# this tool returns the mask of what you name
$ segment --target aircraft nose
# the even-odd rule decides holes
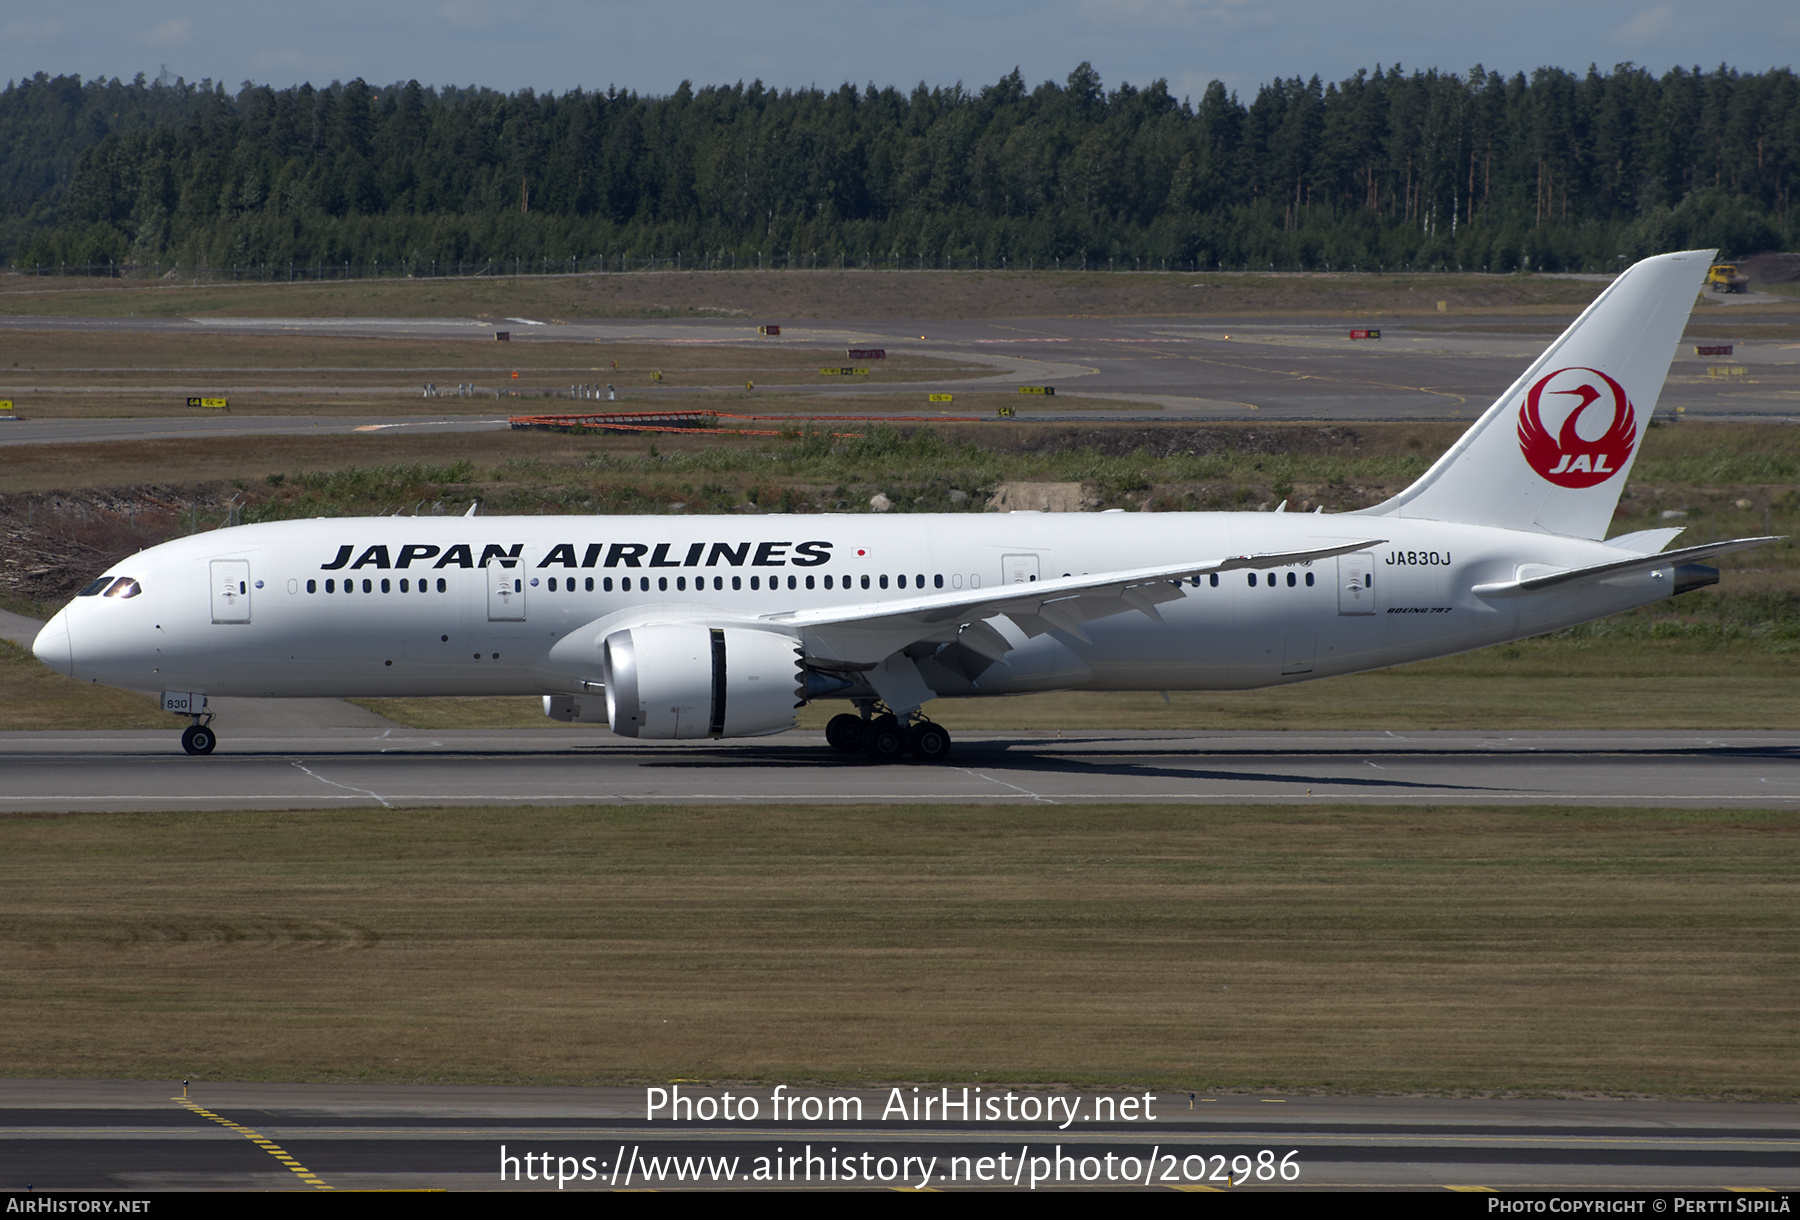
[[[68,629],[67,611],[60,611],[49,620],[33,640],[32,651],[38,659],[56,671],[69,676],[73,676],[72,640]]]

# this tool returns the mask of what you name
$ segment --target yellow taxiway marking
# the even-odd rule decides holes
[[[330,1190],[334,1189],[273,1141],[252,1129],[222,1117],[184,1098],[176,1097],[170,1099],[194,1113],[218,1124],[243,1136],[282,1163],[303,1181],[319,1190]]]

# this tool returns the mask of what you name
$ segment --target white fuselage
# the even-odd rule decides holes
[[[992,620],[1012,650],[973,678],[921,662],[921,671],[939,696],[997,695],[1046,690],[1191,690],[1252,688],[1394,665],[1528,636],[1655,601],[1673,593],[1672,571],[1663,568],[1573,590],[1486,601],[1472,586],[1619,557],[1602,542],[1483,526],[1355,515],[1014,513],[1008,515],[425,518],[324,519],[243,526],[185,538],[140,553],[112,569],[139,582],[135,597],[78,597],[46,627],[37,654],[78,679],[134,689],[244,696],[520,695],[574,691],[599,677],[592,648],[553,648],[596,624],[729,621],[788,632],[811,655],[806,631],[767,617],[811,609],[869,607],[950,591],[1386,538],[1365,551],[1304,564],[1199,577],[1153,615],[1128,611],[1029,638],[1005,618]]]

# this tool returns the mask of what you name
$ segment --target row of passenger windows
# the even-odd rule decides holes
[[[548,577],[548,592],[577,592],[577,577]],[[817,577],[810,574],[802,578],[788,574],[784,588],[791,590],[816,588]],[[874,577],[865,574],[860,577],[860,589],[889,589],[890,577],[885,574]],[[393,592],[390,579],[361,579],[361,592]],[[1270,571],[1260,578],[1270,589],[1278,586],[1279,574]],[[610,593],[615,589],[614,577],[599,578],[599,590]],[[633,591],[633,577],[619,577],[617,584],[620,592]],[[675,592],[689,591],[689,577],[674,577]],[[588,593],[596,591],[597,578],[590,576],[583,579],[581,588]],[[926,589],[926,575],[916,574],[911,577],[911,588]],[[748,576],[748,589],[758,592],[763,586],[762,576]],[[715,592],[726,589],[726,577],[713,576],[710,585]],[[731,590],[743,590],[745,578],[735,575],[729,577]],[[909,588],[909,576],[901,573],[893,578],[896,588]],[[637,591],[651,591],[650,577],[637,577]],[[1295,572],[1285,573],[1286,587],[1294,588],[1301,582]],[[347,577],[342,583],[343,593],[355,593],[357,581]],[[847,591],[856,588],[851,577],[844,576],[835,583]],[[707,587],[707,577],[694,577],[693,591],[704,591]],[[413,592],[409,578],[399,578],[398,589],[401,593]],[[782,589],[780,576],[767,577],[768,590]],[[338,593],[336,579],[324,580],[324,593]],[[657,591],[669,591],[670,577],[657,577]],[[415,591],[421,593],[431,592],[428,579],[420,578]],[[944,589],[945,579],[941,573],[932,577],[932,588]],[[447,581],[441,577],[435,581],[436,593],[447,593]],[[108,590],[111,596],[135,596],[137,583],[131,582],[131,592],[120,593]],[[833,575],[822,576],[823,589],[834,589]],[[1315,585],[1315,575],[1310,570],[1303,575],[1307,588]],[[1258,587],[1258,573],[1247,573],[1248,586]],[[318,593],[318,581],[307,580],[307,593]],[[1219,587],[1220,579],[1216,572],[1207,578],[1210,587]],[[99,581],[81,595],[97,592],[107,582]],[[1189,582],[1198,588],[1202,578],[1194,575]]]
[[[1269,572],[1261,576],[1261,580],[1267,587],[1274,588],[1279,585],[1279,573]],[[1295,588],[1301,583],[1295,572],[1290,571],[1285,574],[1286,587]],[[1248,572],[1247,583],[1249,587],[1259,587],[1259,575],[1255,572]],[[1216,588],[1220,586],[1220,576],[1216,572],[1207,576],[1208,586]],[[1309,571],[1304,574],[1304,586],[1311,587],[1315,585],[1315,574]],[[1189,583],[1195,587],[1199,587],[1202,579],[1199,575],[1189,578]]]
[[[830,590],[837,586],[849,591],[856,587],[851,577],[835,578],[828,574],[820,578],[809,574],[803,577],[788,574],[785,585],[787,590],[816,589],[821,581],[824,589]],[[547,581],[548,591],[577,592],[577,580],[573,577],[563,578],[559,587],[559,578],[552,576]],[[890,577],[884,574],[876,577],[860,576],[860,589],[890,588]],[[729,579],[729,587],[736,592],[745,588],[746,578],[734,574]],[[759,592],[764,586],[762,576],[754,575],[747,578],[748,589]],[[689,578],[685,576],[673,577],[675,591],[682,592],[689,590]],[[725,591],[727,578],[717,575],[711,578],[711,590]],[[925,589],[927,577],[921,573],[910,577],[912,588]],[[618,590],[627,592],[633,589],[633,577],[621,577],[618,581]],[[601,591],[614,592],[614,577],[604,577],[599,580]],[[772,591],[782,589],[781,576],[767,577],[767,589]],[[651,577],[637,577],[637,591],[651,591]],[[904,573],[892,578],[896,588],[909,588],[909,577]],[[707,590],[707,577],[693,577],[693,591]],[[669,591],[670,577],[657,577],[656,584],[657,591]],[[596,590],[596,577],[585,577],[583,587],[588,593]],[[945,588],[945,577],[940,574],[932,578],[934,588]]]
[[[377,582],[365,577],[361,582],[361,592],[366,593],[375,592]],[[357,590],[355,579],[346,578],[342,583],[342,593],[353,593]],[[336,579],[326,579],[324,583],[324,592],[329,594],[338,592]],[[401,578],[398,582],[400,593],[413,592],[409,578]],[[392,591],[390,579],[383,578],[378,581],[380,593],[388,593]],[[422,578],[417,581],[417,592],[422,593],[430,592],[428,579]],[[436,580],[436,592],[447,593],[447,581],[441,577]],[[309,594],[318,592],[318,581],[308,579],[306,587]]]
[[[547,581],[548,592],[577,592],[577,577],[560,578],[552,576]],[[361,592],[393,592],[391,579],[362,578]],[[792,575],[786,576],[786,588],[793,591],[800,588],[815,589],[818,578],[810,574],[802,578]],[[885,574],[876,577],[860,576],[860,588],[890,588],[890,577]],[[836,582],[832,575],[822,577],[824,589],[839,585],[846,590],[854,589],[852,578],[847,576]],[[627,592],[633,589],[633,577],[620,577],[617,583],[619,592]],[[754,592],[763,589],[763,577],[753,575],[748,578],[748,588]],[[917,573],[910,578],[912,588],[926,589],[926,575]],[[614,592],[615,578],[604,577],[598,581],[601,591]],[[674,577],[675,591],[688,591],[689,579],[685,576]],[[347,578],[341,583],[344,594],[356,592],[356,579]],[[892,578],[897,588],[909,588],[909,577],[904,573]],[[743,590],[745,578],[735,575],[730,578],[730,589]],[[724,576],[713,576],[711,588],[722,592],[726,586]],[[638,591],[648,592],[651,588],[651,577],[638,577]],[[338,593],[336,578],[324,580],[324,593]],[[656,579],[657,591],[668,591],[671,585],[668,576]],[[399,593],[413,592],[408,577],[398,580]],[[584,591],[595,592],[597,580],[590,575],[583,582]],[[766,579],[769,591],[782,588],[779,575]],[[693,587],[696,592],[706,590],[706,577],[694,577]],[[420,578],[417,583],[417,593],[430,592],[428,579]],[[447,581],[441,577],[436,579],[436,592],[447,593]],[[946,581],[940,573],[932,578],[934,588],[942,589]],[[319,592],[318,580],[307,580],[307,593]]]

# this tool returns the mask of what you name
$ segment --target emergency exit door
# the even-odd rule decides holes
[[[1016,584],[1035,583],[1039,578],[1039,557],[1036,553],[1004,554],[1003,563],[1002,584]]]

